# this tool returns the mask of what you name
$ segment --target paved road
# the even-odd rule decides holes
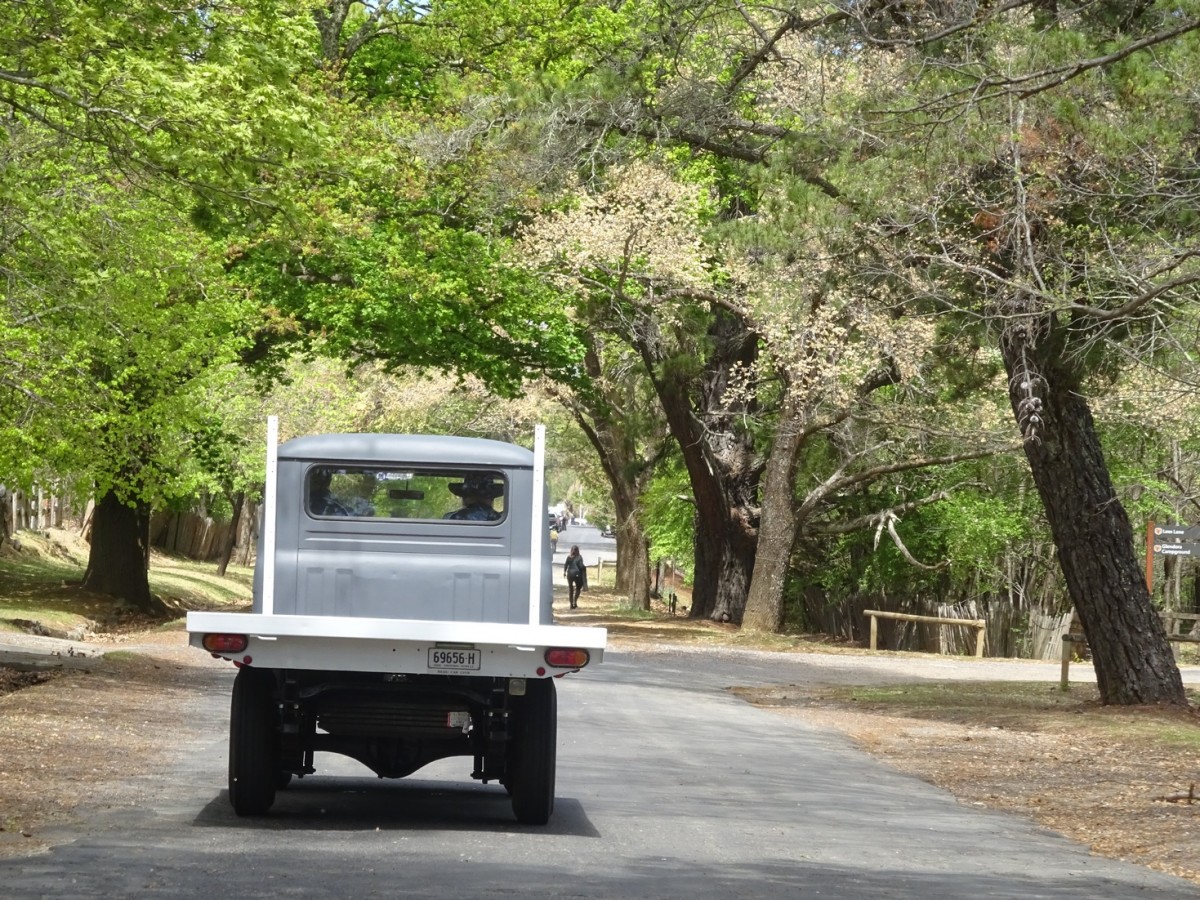
[[[200,670],[207,687],[182,711],[177,759],[168,772],[129,783],[130,803],[97,813],[82,826],[51,835],[66,843],[40,857],[0,862],[0,896],[7,898],[179,897],[480,898],[594,898],[598,900],[816,897],[829,898],[1055,898],[1195,898],[1193,885],[1134,866],[1089,856],[1085,849],[1015,817],[961,805],[946,793],[873,762],[841,738],[737,701],[724,688],[733,683],[790,681],[814,677],[810,662],[777,654],[725,652],[718,654],[662,652],[612,653],[598,669],[560,681],[560,754],[557,810],[548,828],[519,827],[501,788],[471,783],[466,761],[443,761],[406,780],[382,782],[339,760],[344,777],[311,776],[282,794],[270,818],[238,820],[224,796],[225,730],[231,671]]]
[[[595,566],[600,559],[607,562],[616,560],[616,539],[601,537],[599,528],[591,525],[568,525],[560,534],[557,550],[554,554],[554,561],[556,565],[556,571],[560,571],[567,554],[573,545],[577,545],[587,565]]]

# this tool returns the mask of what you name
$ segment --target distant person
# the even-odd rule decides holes
[[[550,544],[552,553],[556,552],[559,535],[558,528],[552,527],[549,534]]]
[[[582,591],[587,589],[587,568],[580,554],[579,548],[576,544],[571,549],[564,563],[564,573],[567,578],[570,608],[576,609],[579,596]]]
[[[503,515],[493,507],[494,500],[503,494],[503,485],[494,483],[491,477],[483,475],[470,475],[461,482],[448,484],[448,490],[462,499],[462,507],[443,516],[447,520],[472,521],[496,521]]]

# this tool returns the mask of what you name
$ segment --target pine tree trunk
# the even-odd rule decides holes
[[[745,480],[730,472],[728,455],[715,455],[705,441],[711,437],[698,434],[691,441],[680,437],[679,442],[696,504],[693,587],[692,602],[689,617],[741,624],[754,565],[755,549],[754,535],[746,520],[745,505],[737,500],[746,490]],[[663,402],[675,433],[693,423],[686,396],[679,395]],[[746,466],[741,473],[752,477]]]
[[[110,491],[97,502],[93,513],[89,559],[83,578],[83,587],[94,592],[122,598],[143,612],[153,613],[158,611],[149,588],[147,563],[150,511],[146,505],[128,506]]]
[[[754,415],[753,402],[728,389],[735,369],[750,370],[757,356],[758,340],[744,319],[724,310],[715,311],[707,336],[712,349],[701,373],[696,374],[686,360],[669,354],[656,337],[658,328],[651,324],[633,330],[626,336],[642,357],[669,426],[683,457],[696,507],[693,594],[689,617],[741,624],[754,563],[756,534],[751,522],[751,510],[756,504],[760,466],[754,462],[753,436],[738,426],[743,417]]]
[[[1060,366],[1064,348],[1056,344],[1054,326],[1043,319],[1044,330],[1036,347],[1025,329],[1014,329],[1001,344],[1010,382],[1010,398],[1019,424],[1027,435],[1025,451],[1051,530],[1069,594],[1078,612],[1092,653],[1101,698],[1106,704],[1126,705],[1164,703],[1186,706],[1186,696],[1163,623],[1154,610],[1135,551],[1131,524],[1115,493],[1089,407],[1069,372]]]

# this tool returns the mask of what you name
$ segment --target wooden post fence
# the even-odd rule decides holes
[[[975,656],[982,659],[986,634],[986,620],[980,619],[967,619],[947,618],[873,610],[864,610],[864,615],[870,616],[870,650],[877,650],[877,619],[881,618],[908,621],[934,623],[945,625],[958,625],[976,628],[976,647]]]
[[[1193,614],[1167,611],[1160,613],[1168,630],[1167,639],[1173,643],[1200,643],[1200,638],[1178,634],[1178,621],[1200,621],[1200,614]],[[1061,668],[1060,675],[1060,688],[1064,691],[1069,689],[1069,667],[1073,653],[1073,645],[1078,645],[1082,648],[1087,642],[1084,635],[1064,634],[1062,638]]]

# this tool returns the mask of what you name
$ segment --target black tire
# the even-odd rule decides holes
[[[518,822],[527,825],[546,825],[553,811],[555,795],[557,717],[556,687],[552,679],[530,679],[527,683],[527,692],[516,711],[518,716],[515,740],[511,749],[507,782],[511,789],[512,807]]]
[[[279,774],[279,754],[274,693],[274,677],[270,671],[244,667],[237,674],[232,692],[228,784],[230,801],[238,816],[264,815],[274,803]]]

